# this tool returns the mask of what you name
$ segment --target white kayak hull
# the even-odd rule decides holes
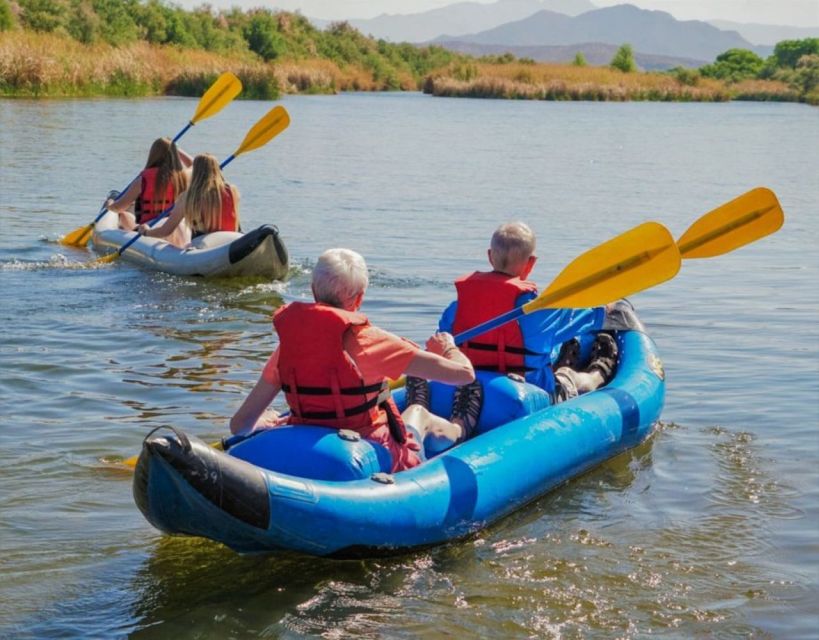
[[[179,275],[217,278],[224,277],[255,276],[281,280],[286,278],[289,268],[288,253],[274,225],[264,225],[247,233],[229,232],[216,232],[196,238],[188,247],[181,249],[159,238],[140,237],[121,255],[122,259],[149,269]],[[109,212],[96,224],[92,240],[93,246],[98,253],[107,254],[114,252],[135,236],[135,232],[118,229],[118,216]]]

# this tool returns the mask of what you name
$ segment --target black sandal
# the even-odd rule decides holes
[[[425,409],[429,409],[430,399],[429,401],[430,391],[428,381],[424,379],[415,377],[407,376],[406,381],[406,400],[407,406],[415,404],[419,405]]]
[[[568,367],[572,369],[577,369],[580,363],[581,347],[579,340],[575,337],[563,343],[556,362],[553,368],[556,370],[563,367]]]
[[[483,390],[480,381],[476,380],[472,383],[456,388],[453,398],[451,420],[460,419],[463,424],[463,430],[464,432],[458,442],[471,438],[477,426],[481,413],[483,402]]]
[[[587,370],[589,372],[596,370],[600,372],[604,380],[604,384],[608,383],[611,379],[616,369],[619,352],[616,340],[610,333],[604,332],[600,332],[597,336],[592,346],[591,356],[591,360]]]

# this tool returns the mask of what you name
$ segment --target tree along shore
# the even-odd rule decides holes
[[[0,97],[32,97],[200,95],[222,71],[234,71],[244,84],[243,98],[272,99],[284,93],[333,93],[344,91],[424,90],[431,95],[514,99],[704,101],[751,100],[803,101],[819,105],[819,39],[780,42],[771,58],[765,61],[744,50],[731,50],[699,70],[678,68],[669,72],[638,72],[629,45],[622,46],[609,67],[588,67],[580,54],[572,64],[537,63],[508,54],[477,58],[435,46],[419,47],[405,43],[397,44],[366,37],[343,21],[319,30],[300,14],[262,10],[214,11],[206,6],[190,11],[155,0],[16,0],[0,0]]]

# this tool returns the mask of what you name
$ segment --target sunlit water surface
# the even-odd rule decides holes
[[[123,263],[96,269],[83,267],[94,255],[55,244],[60,235],[91,220],[107,190],[123,186],[138,168],[153,137],[176,132],[192,114],[195,102],[183,99],[0,102],[0,324],[0,401],[0,637],[420,637],[816,637],[819,533],[819,345],[816,314],[819,309],[819,120],[815,109],[797,105],[572,104],[435,99],[414,94],[287,98],[292,127],[264,148],[237,159],[226,174],[241,189],[244,226],[277,223],[293,256],[293,276],[287,284],[252,281],[208,282],[145,272]],[[777,235],[721,258],[687,262],[674,281],[633,297],[665,360],[669,388],[662,423],[650,441],[560,488],[472,539],[393,559],[337,561],[291,556],[241,557],[212,542],[162,536],[142,518],[131,498],[130,476],[110,463],[135,453],[149,429],[169,423],[206,439],[218,438],[275,344],[268,316],[280,302],[309,296],[309,269],[322,249],[342,244],[365,254],[373,274],[364,309],[376,323],[420,342],[454,292],[450,281],[463,272],[483,267],[489,234],[502,220],[525,219],[538,232],[540,260],[533,278],[544,285],[576,254],[646,219],[660,220],[677,235],[705,211],[761,183],[779,194],[788,222]],[[182,142],[187,150],[227,156],[269,104],[242,101],[193,129]]]

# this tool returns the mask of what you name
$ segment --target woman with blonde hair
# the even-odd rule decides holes
[[[140,174],[138,179],[133,181],[125,192],[118,195],[116,199],[110,198],[106,201],[106,208],[119,214],[121,228],[132,231],[137,225],[146,223],[152,220],[173,204],[177,196],[188,188],[189,176],[187,170],[192,164],[192,157],[181,150],[167,137],[155,139],[150,149],[145,167]],[[133,203],[134,214],[127,210]]]
[[[239,212],[239,192],[235,187],[225,182],[221,170],[215,157],[209,154],[195,156],[193,163],[193,169],[190,185],[186,191],[180,195],[168,220],[162,226],[151,228],[143,224],[137,229],[142,235],[149,237],[166,237],[175,231],[184,220],[191,231],[192,238],[209,233],[220,231],[240,231]]]

